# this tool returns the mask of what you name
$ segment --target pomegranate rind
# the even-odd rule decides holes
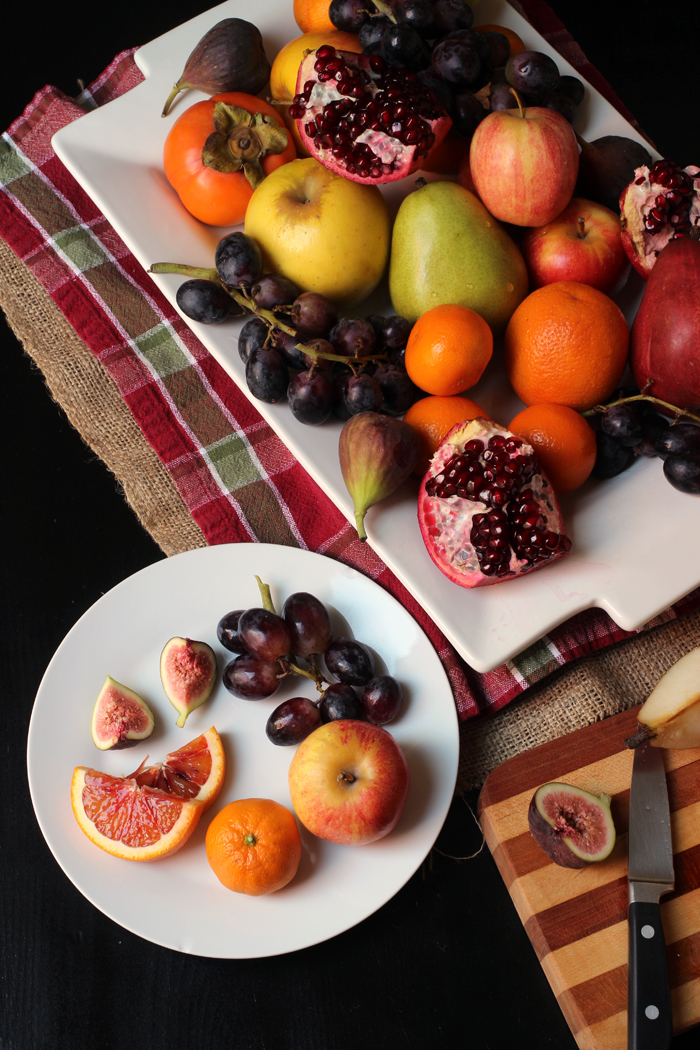
[[[597,796],[583,789],[561,782],[550,782],[539,787],[531,799],[528,816],[530,830],[538,844],[553,861],[563,867],[581,868],[608,858],[614,847],[617,836],[610,808],[610,798],[606,795]]]
[[[133,746],[138,742],[149,737],[153,731],[155,722],[153,713],[144,700],[130,688],[116,681],[108,675],[101,689],[93,709],[91,725],[91,732],[94,743],[101,750],[119,750]]]
[[[488,441],[494,434],[515,438],[507,429],[481,417],[455,425],[448,433],[433,456],[428,470],[421,483],[418,498],[418,521],[427,552],[440,571],[456,584],[469,589],[501,583],[543,568],[564,556],[568,551],[557,551],[545,562],[531,563],[511,553],[508,575],[488,576],[481,572],[477,556],[470,539],[473,518],[476,514],[487,512],[493,508],[479,501],[467,501],[456,495],[447,498],[429,496],[426,490],[427,483],[434,477],[440,474],[453,455],[473,439]],[[547,529],[566,537],[563,515],[553,485],[542,468],[527,484],[543,505],[541,512]],[[534,455],[533,448],[520,438],[522,455]],[[467,503],[470,513],[462,526],[458,525]],[[443,539],[445,533],[451,533],[450,541],[447,545]]]
[[[206,811],[217,799],[223,786],[226,770],[226,762],[222,741],[214,726],[182,748],[168,754],[162,762],[147,766],[143,764],[131,775],[140,786],[154,787],[189,801],[197,802]]]
[[[216,657],[212,648],[207,643],[177,636],[167,642],[162,652],[160,662],[160,673],[162,685],[166,695],[179,714],[176,724],[180,729],[184,726],[189,715],[209,698],[215,684],[217,671]]]
[[[624,189],[620,197],[621,235],[622,244],[634,268],[644,280],[648,280],[659,254],[667,244],[676,238],[676,227],[669,222],[665,223],[657,233],[650,232],[645,226],[645,221],[654,207],[657,197],[665,193],[667,186],[652,181],[650,168],[644,165],[635,169],[634,177]],[[692,179],[694,193],[689,215],[691,235],[697,236],[700,225],[700,168],[691,164],[682,170]]]
[[[146,787],[139,787],[134,779],[115,777],[81,765],[74,770],[71,786],[71,804],[78,825],[91,842],[110,855],[132,861],[152,861],[173,853],[181,848],[193,832],[205,807],[196,802],[184,802],[165,793]],[[133,845],[136,839],[147,842],[142,845]],[[117,834],[107,834],[108,829]]]
[[[405,160],[397,169],[372,177],[350,172],[332,156],[329,150],[320,149],[315,139],[308,135],[305,125],[311,121],[308,114],[295,120],[301,142],[309,154],[330,170],[352,181],[366,185],[379,185],[396,181],[420,170],[424,161],[433,156],[452,126],[452,119],[445,110],[439,119],[429,121],[435,140],[428,153],[416,155],[416,147],[402,143],[399,139],[383,132],[364,131],[357,139],[365,142],[377,153],[375,146],[382,149],[384,162],[383,166],[388,168],[398,155],[405,154]],[[312,104],[324,105],[347,98],[335,88],[335,80],[323,83],[317,82],[309,100]],[[317,77],[314,67],[317,51],[309,51],[299,67],[296,90],[298,95],[302,93],[306,82]],[[373,79],[368,56],[336,49],[336,55],[342,58],[347,64],[365,70]]]

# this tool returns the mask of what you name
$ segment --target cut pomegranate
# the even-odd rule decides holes
[[[644,166],[635,169],[635,177],[622,192],[620,202],[622,243],[634,267],[644,279],[648,278],[660,251],[673,239],[686,236],[700,237],[700,204],[698,200],[700,189],[700,168],[693,166],[681,168],[668,159],[656,162],[651,168]]]
[[[353,181],[366,184],[377,184],[395,181],[419,169],[422,161],[445,136],[452,122],[434,92],[419,81],[416,74],[408,70],[390,67],[379,54],[370,56],[337,50],[329,45],[323,45],[315,51],[308,52],[300,66],[295,97],[288,113],[296,122],[303,143],[311,155],[329,169]]]
[[[554,490],[536,458],[533,448],[504,428],[480,418],[456,425],[448,434],[436,452],[421,486],[418,502],[419,524],[428,553],[440,570],[454,582],[469,588],[487,585],[528,573],[568,553],[572,545],[565,533],[563,518]]]

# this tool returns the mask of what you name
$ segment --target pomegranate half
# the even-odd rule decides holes
[[[621,230],[622,243],[633,266],[642,277],[647,280],[661,251],[670,241],[689,236],[697,237],[700,232],[700,168],[693,165],[683,168],[666,159],[658,161],[650,168],[645,165],[635,169],[635,177],[623,191],[620,198]]]
[[[531,446],[506,429],[485,419],[479,418],[458,424],[450,431],[436,451],[421,485],[418,500],[419,525],[429,555],[441,571],[455,583],[468,588],[493,584],[534,571],[568,553],[571,547],[554,489],[539,463]]]
[[[366,184],[379,184],[395,181],[419,169],[424,159],[440,144],[453,122],[433,91],[421,83],[414,72],[389,66],[380,55],[369,56],[335,49],[329,45],[323,45],[315,51],[309,51],[300,65],[295,96],[288,112],[296,121],[302,142],[312,157],[331,170],[353,181]]]

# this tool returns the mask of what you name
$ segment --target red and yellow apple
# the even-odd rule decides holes
[[[526,262],[532,289],[560,281],[574,281],[590,285],[606,293],[610,292],[629,269],[629,262],[621,240],[620,217],[603,205],[580,198],[572,198],[566,208],[549,223],[528,231],[519,245]]]
[[[317,837],[336,843],[358,845],[375,841],[387,835],[395,826],[405,806],[409,785],[409,771],[405,756],[391,734],[379,726],[356,720],[340,720],[327,723],[314,730],[299,746],[289,768],[289,784],[292,803],[297,816],[303,825]]]
[[[472,138],[469,157],[470,171],[477,193],[490,213],[499,220],[518,226],[542,226],[556,217],[571,200],[577,179],[579,158],[576,136],[570,124],[561,114],[544,107],[519,107],[515,109],[494,111],[481,121]]]
[[[350,308],[367,298],[380,281],[388,262],[390,243],[390,221],[387,205],[378,187],[359,184],[333,173],[313,158],[292,161],[280,167],[265,178],[252,195],[245,215],[245,232],[259,243],[263,253],[266,271],[285,275],[303,290],[320,293],[342,308]]]

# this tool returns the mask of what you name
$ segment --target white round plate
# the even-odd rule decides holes
[[[432,847],[449,808],[456,780],[459,742],[456,711],[449,683],[433,646],[411,616],[391,595],[361,573],[336,561],[300,549],[264,544],[236,544],[201,548],[152,564],[111,589],[82,616],[60,645],[45,674],[36,697],[28,737],[28,773],[32,799],[39,825],[58,863],[83,895],[116,923],[156,944],[196,955],[223,958],[251,958],[283,954],[329,939],[363,920],[390,899],[411,877]],[[217,621],[229,610],[261,604],[254,573],[270,586],[278,612],[290,592],[311,591],[329,607],[336,633],[350,634],[373,648],[379,673],[390,673],[400,681],[406,698],[400,715],[388,728],[406,754],[412,776],[407,807],[392,834],[375,843],[358,847],[338,846],[319,840],[300,827],[304,849],[299,873],[285,889],[256,899],[228,891],[218,882],[207,862],[203,841],[209,821],[225,804],[239,797],[269,797],[291,808],[287,772],[295,748],[274,746],[265,735],[265,720],[282,699],[296,695],[316,696],[312,682],[295,676],[271,699],[251,703],[234,697],[219,682],[208,702],[191,714],[183,730],[175,726],[177,714],[165,696],[159,677],[159,656],[167,639],[183,635],[212,644],[222,671],[230,656],[216,640]],[[91,843],[78,826],[69,803],[73,767],[84,764],[121,777],[134,771],[147,754],[154,762],[214,725],[223,739],[227,762],[226,782],[218,800],[203,817],[189,842],[176,854],[151,863],[129,862],[110,856]],[[151,738],[127,750],[100,752],[92,742],[90,728],[92,708],[107,674],[138,692],[152,708],[157,724]]]

